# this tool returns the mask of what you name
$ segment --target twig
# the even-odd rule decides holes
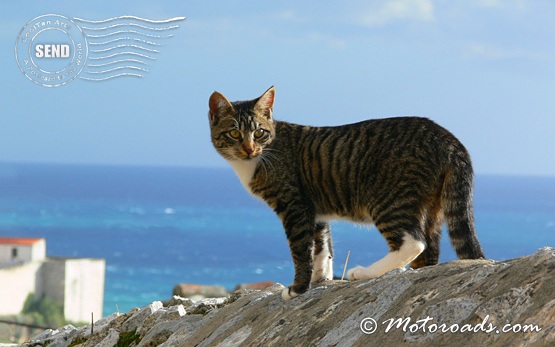
[[[91,312],[91,337],[94,332],[94,314],[95,313]]]
[[[30,328],[43,329],[55,329],[55,328],[44,326],[33,324],[26,323],[20,322],[12,321],[1,319],[0,318],[0,323],[4,323],[5,324],[21,326]]]
[[[348,252],[345,263],[342,276],[341,279],[342,280],[344,280],[344,275],[345,277],[346,270],[348,263],[350,255],[350,251],[348,251]]]

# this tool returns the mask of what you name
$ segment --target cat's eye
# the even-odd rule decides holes
[[[265,132],[265,130],[260,128],[258,129],[254,132],[254,138],[257,139],[258,139],[264,136]]]
[[[228,133],[231,138],[236,139],[234,140],[240,139],[241,135],[241,132],[239,130],[233,129],[228,132]]]

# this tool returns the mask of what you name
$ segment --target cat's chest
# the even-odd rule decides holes
[[[228,161],[231,166],[235,172],[235,173],[244,187],[250,195],[257,196],[254,195],[250,186],[250,183],[254,175],[256,168],[258,164],[258,159],[253,159],[251,160],[232,160]]]

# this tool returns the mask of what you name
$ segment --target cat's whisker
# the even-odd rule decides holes
[[[268,172],[271,167],[272,172],[273,171],[276,171],[275,170],[274,166],[270,159],[270,158],[265,157],[268,155],[264,153],[259,156],[260,158],[260,162],[264,170],[266,175],[268,175]]]
[[[275,168],[272,162],[272,159],[277,160],[278,158],[273,153],[269,152],[263,152],[260,156],[262,162],[264,166],[268,165],[271,167],[272,171],[275,171]],[[267,150],[266,148],[265,151]]]

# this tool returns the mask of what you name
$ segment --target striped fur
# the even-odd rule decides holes
[[[220,93],[214,92],[209,100],[212,142],[217,150],[232,166],[247,190],[267,203],[281,219],[290,247],[295,267],[294,283],[283,292],[284,298],[292,298],[306,291],[311,282],[332,279],[333,249],[328,221],[332,219],[346,219],[361,223],[374,223],[390,247],[390,253],[368,268],[357,267],[348,272],[350,280],[375,277],[395,268],[409,266],[413,268],[437,264],[439,256],[439,242],[442,223],[446,221],[451,242],[459,258],[470,259],[485,258],[474,229],[472,197],[473,191],[473,172],[470,157],[464,146],[449,132],[430,120],[416,117],[403,117],[371,120],[335,127],[311,127],[274,120],[272,113],[275,91],[273,86],[258,99],[231,103]]]

